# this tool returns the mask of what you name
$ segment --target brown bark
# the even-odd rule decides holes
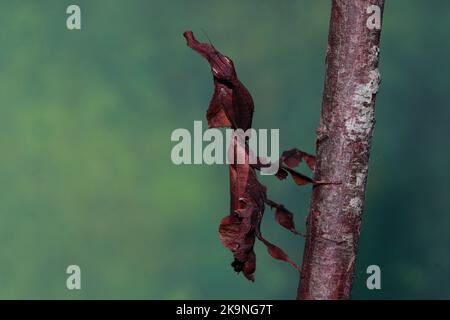
[[[376,23],[376,5],[379,9],[380,22],[385,0],[333,0],[326,61],[327,68],[320,123],[317,133],[317,160],[314,180],[320,181],[342,182],[340,184],[314,186],[308,219],[306,240],[301,277],[297,298],[302,299],[349,299],[355,267],[357,249],[360,233],[361,219],[364,201],[372,134],[375,121],[374,116],[375,99],[380,79],[378,69],[379,46],[381,25]]]

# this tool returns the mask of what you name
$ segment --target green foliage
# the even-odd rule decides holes
[[[1,38],[0,63],[0,181],[0,298],[271,298],[294,298],[298,275],[290,266],[271,259],[260,245],[257,249],[258,267],[255,284],[235,275],[229,265],[232,256],[222,247],[218,238],[218,224],[228,209],[227,166],[174,166],[170,160],[170,133],[178,127],[191,128],[194,120],[203,119],[212,91],[211,77],[206,63],[187,48],[181,32],[192,28],[201,39],[201,29],[205,30],[216,46],[234,59],[240,77],[253,95],[256,107],[255,122],[260,128],[281,128],[281,149],[297,146],[312,152],[320,111],[329,16],[329,1],[194,1],[77,1],[82,10],[82,31],[68,31],[65,27],[67,1],[26,1],[0,3]],[[448,298],[450,235],[449,169],[450,149],[448,144],[450,112],[448,101],[450,2],[442,0],[432,2],[397,0],[386,3],[380,66],[383,80],[377,103],[377,119],[354,294],[354,298]],[[297,225],[301,230],[308,210],[310,189],[297,187],[264,177],[273,198],[283,203],[296,214]],[[285,232],[267,217],[263,227],[267,237],[274,240],[300,261],[304,241]],[[72,292],[65,288],[65,268],[70,264],[79,264],[82,270],[82,291]],[[367,291],[365,268],[372,263],[380,265],[382,272],[382,291]]]

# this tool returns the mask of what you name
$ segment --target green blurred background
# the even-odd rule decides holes
[[[194,120],[203,120],[213,87],[208,63],[187,48],[181,32],[191,29],[204,41],[203,28],[219,50],[233,58],[240,77],[255,98],[255,128],[280,128],[282,150],[296,146],[314,153],[315,131],[319,118],[324,76],[324,61],[331,1],[182,1],[108,0],[74,1],[82,9],[82,31],[66,30],[66,8],[72,1],[1,1],[0,8],[0,273],[0,299],[35,298],[220,299],[294,299],[299,275],[287,264],[271,259],[259,243],[256,248],[258,264],[255,284],[231,271],[231,254],[219,243],[218,230],[219,221],[228,211],[228,172],[226,166],[172,165],[170,132],[177,128],[192,128]],[[357,271],[353,297],[361,299],[450,298],[450,199],[449,176],[450,1],[434,1],[386,0],[381,53],[382,86],[377,99],[377,117]],[[303,230],[311,190],[263,176],[272,199],[282,202],[296,214],[297,227]],[[262,228],[267,237],[284,248],[295,260],[300,261],[304,242],[276,225],[269,210]],[[65,270],[70,263],[82,267],[82,291],[67,291]],[[382,272],[382,290],[370,291],[365,287],[367,265],[379,264]]]

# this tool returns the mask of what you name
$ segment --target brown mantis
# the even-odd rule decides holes
[[[281,249],[264,238],[261,233],[260,227],[266,205],[276,209],[275,218],[280,225],[298,235],[293,220],[293,214],[282,205],[268,199],[266,193],[266,187],[258,181],[256,173],[267,165],[262,159],[253,165],[248,161],[241,163],[234,161],[230,161],[229,169],[230,175],[230,210],[228,215],[222,219],[219,230],[221,242],[233,253],[234,259],[232,266],[236,272],[242,272],[246,278],[253,281],[256,264],[254,245],[256,237],[265,244],[270,255],[276,259],[286,261],[299,270],[299,266]],[[247,130],[251,128],[254,109],[254,102],[249,92],[239,80],[232,60],[215,49],[211,43],[199,43],[190,30],[183,34],[187,41],[187,45],[205,58],[210,64],[214,82],[214,93],[209,105],[206,116],[209,128],[227,128]],[[315,165],[315,156],[296,149],[292,149],[282,153],[279,162],[279,168],[275,175],[282,181],[290,174],[297,185],[314,184],[324,184],[298,172],[293,169],[303,161],[313,170]],[[247,141],[239,143],[237,138],[231,142],[229,153],[233,157],[242,156],[248,160],[250,156],[250,152]]]

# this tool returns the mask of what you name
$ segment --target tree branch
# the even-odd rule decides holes
[[[307,224],[307,232],[300,284],[297,299],[349,299],[351,291],[364,201],[372,134],[375,121],[374,116],[375,99],[380,79],[378,68],[379,44],[384,0],[333,0],[326,61],[327,68],[320,123],[317,133],[317,160],[314,180],[340,182],[342,184],[318,185],[314,186]]]

